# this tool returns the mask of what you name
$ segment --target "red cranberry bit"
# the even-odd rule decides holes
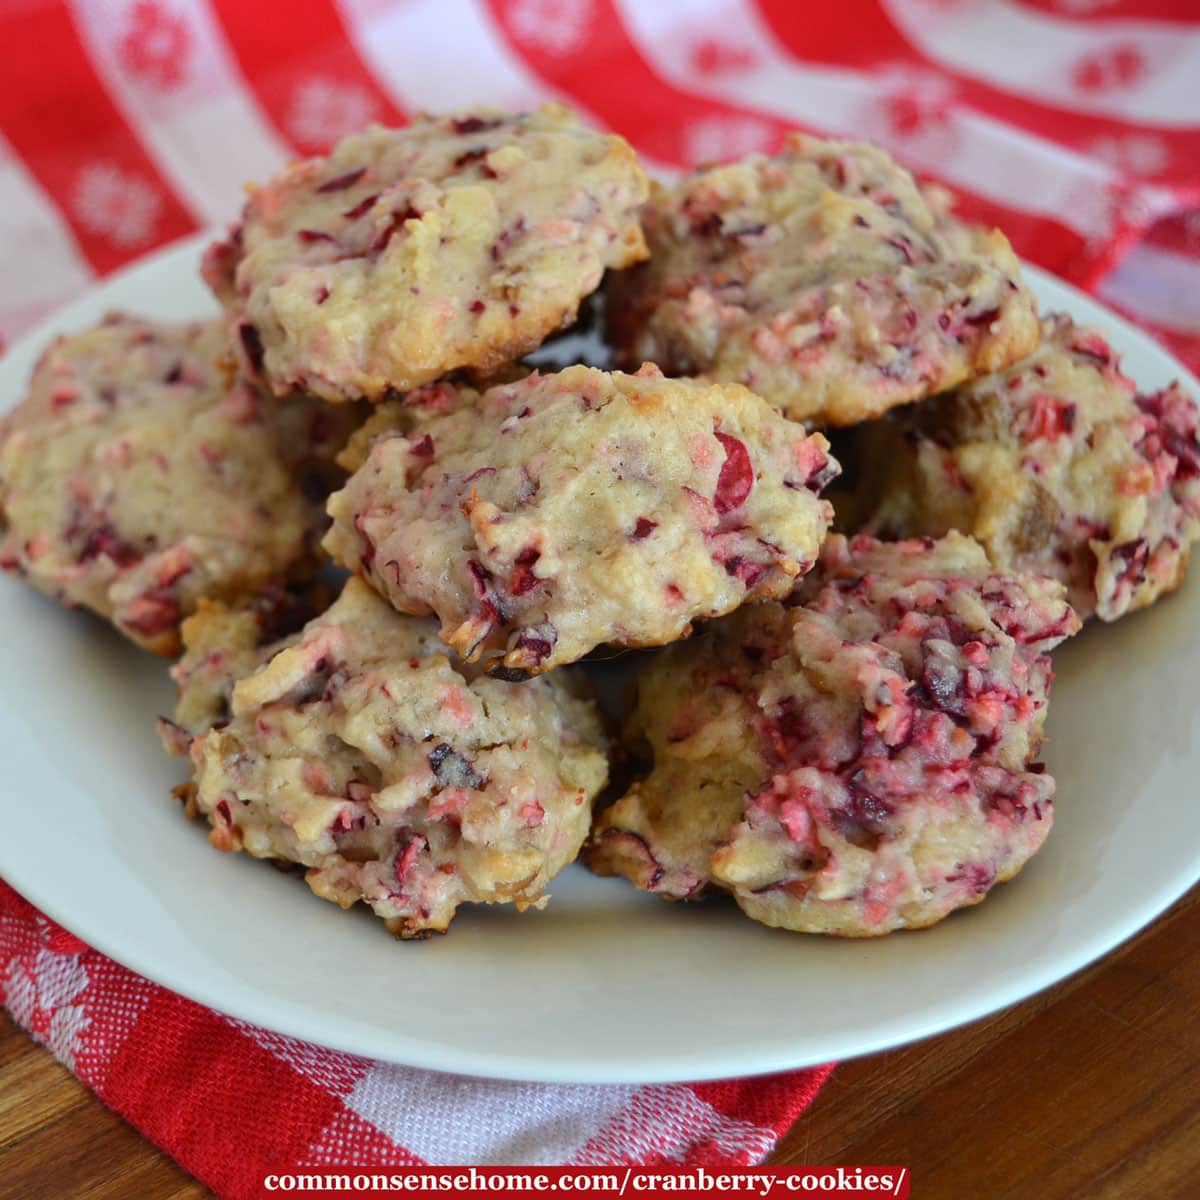
[[[330,296],[330,290],[327,286],[321,285],[317,290],[314,297],[316,305],[322,305]]]
[[[410,205],[402,211],[398,211],[392,215],[387,225],[379,232],[369,248],[369,252],[373,254],[381,253],[385,249],[395,233],[399,231],[408,219],[419,219],[423,215]]]
[[[990,325],[997,319],[1000,311],[998,307],[992,307],[973,315],[969,315],[964,318],[965,324],[976,328]]]
[[[735,557],[726,561],[724,565],[727,574],[734,576],[744,583],[747,588],[751,588],[757,584],[768,571],[767,566],[747,561],[739,557]]]
[[[902,235],[894,237],[889,237],[884,239],[887,244],[890,245],[902,254],[907,264],[911,265],[915,261],[909,239]]]
[[[540,556],[540,550],[536,547],[530,546],[521,551],[515,560],[515,566],[509,581],[508,591],[513,595],[518,596],[526,594],[537,586],[541,582],[531,569]]]
[[[557,630],[551,622],[543,622],[521,633],[516,642],[514,648],[534,660],[535,665],[540,665],[552,652],[557,639]]]
[[[330,179],[316,189],[317,194],[325,194],[347,189],[359,181],[366,172],[365,166]]]
[[[441,743],[426,757],[441,787],[454,787],[470,790],[482,790],[486,785],[486,779],[476,771],[470,761],[446,743]]]
[[[329,233],[317,230],[307,229],[302,229],[297,232],[297,237],[300,242],[304,244],[311,244],[321,242],[325,242],[336,243],[336,239]]]
[[[425,434],[415,442],[411,443],[409,447],[409,454],[414,457],[420,459],[430,459],[433,457],[435,450],[434,442],[430,434]]]
[[[232,818],[231,809],[227,799],[221,798],[215,806],[215,812],[223,824],[227,827],[232,827]]]
[[[484,158],[489,152],[488,146],[478,146],[470,149],[459,155],[453,162],[453,167],[459,171],[463,168]]]
[[[1048,393],[1037,393],[1030,402],[1028,419],[1022,435],[1025,440],[1052,439],[1068,434],[1074,429],[1076,417],[1076,404],[1064,401]]]
[[[402,834],[398,840],[394,868],[395,875],[397,882],[401,887],[405,886],[407,879],[420,855],[428,846],[427,840],[419,834]]]
[[[1069,348],[1076,353],[1090,359],[1103,369],[1115,365],[1115,355],[1112,349],[1100,335],[1091,331],[1081,331],[1071,340]]]
[[[658,526],[657,522],[646,517],[639,517],[636,522],[633,532],[628,535],[629,540],[634,542],[641,541],[647,538]]]
[[[354,526],[363,544],[363,548],[360,554],[360,565],[365,570],[370,570],[375,558],[375,547],[370,537],[365,530],[363,514],[356,514],[354,518]]]
[[[174,384],[179,382],[183,376],[183,366],[181,362],[176,362],[164,376],[164,382],[167,384]]]
[[[342,214],[344,219],[352,221],[356,220],[370,210],[378,199],[378,194],[373,194],[365,198]]]
[[[470,304],[469,309],[471,313],[478,314],[484,312],[486,308],[486,304],[483,300],[477,299]]]
[[[177,600],[162,589],[153,587],[132,602],[123,622],[129,628],[146,637],[152,637],[165,632],[178,625],[181,615]]]
[[[119,568],[123,569],[135,565],[142,560],[142,553],[117,535],[110,525],[105,525],[90,531],[78,556],[78,562],[89,562],[100,556],[106,556]]]
[[[738,439],[716,431],[715,436],[725,450],[726,457],[720,471],[713,502],[717,512],[723,514],[742,506],[754,486],[754,471],[748,451],[744,443]]]
[[[472,116],[468,117],[452,119],[450,123],[451,130],[457,134],[470,134],[489,130],[499,127],[504,121],[500,118],[492,118],[486,119]]]
[[[1118,581],[1118,587],[1127,584],[1132,588],[1137,586],[1145,579],[1145,570],[1149,555],[1149,548],[1145,539],[1137,538],[1116,546],[1112,551],[1112,558],[1123,565]]]
[[[874,794],[867,783],[865,770],[860,768],[852,774],[847,782],[851,797],[842,808],[832,810],[830,814],[834,825],[843,836],[854,845],[873,850],[877,849],[879,841],[887,833],[889,820],[893,810],[888,803]]]
[[[238,333],[246,358],[255,372],[261,372],[264,356],[264,349],[260,333],[254,325],[244,321],[239,327]]]

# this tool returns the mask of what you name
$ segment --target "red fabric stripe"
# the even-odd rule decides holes
[[[10,6],[0,19],[0,61],[6,81],[0,91],[0,129],[67,221],[89,263],[100,273],[109,272],[134,256],[193,230],[197,226],[123,119],[91,65],[71,19],[62,2]]]
[[[533,71],[576,100],[606,124],[628,137],[642,150],[662,162],[679,166],[693,166],[695,161],[688,135],[690,129],[707,120],[734,120],[747,114],[729,104],[678,91],[658,77],[648,66],[631,43],[611,0],[596,0],[589,9],[591,23],[586,36],[552,54],[539,42],[524,34],[519,24],[510,19],[511,7],[503,0],[486,0],[504,38],[524,57]],[[769,116],[761,116],[760,142],[754,147],[772,152],[793,125]]]
[[[905,37],[878,0],[844,0],[836,6],[797,7],[792,0],[756,0],[759,10],[779,42],[796,60],[868,70],[900,64],[936,72],[954,86],[954,101],[1055,142],[1120,162],[1124,155],[1129,174],[1181,187],[1194,195],[1196,188],[1195,162],[1200,156],[1200,107],[1194,128],[1148,128],[1109,116],[1096,116],[1039,103],[1016,92],[996,88],[967,75],[930,62]],[[1146,169],[1145,158],[1131,158],[1152,141],[1157,147],[1155,169]],[[852,40],[845,35],[848,28],[855,30]]]
[[[243,73],[266,114],[281,134],[304,155],[325,153],[334,142],[373,121],[393,126],[405,124],[406,116],[379,85],[357,53],[331,0],[309,0],[280,11],[278,20],[265,20],[262,8],[242,0],[211,0]]]
[[[1200,258],[1200,209],[1173,215],[1156,222],[1149,232],[1147,239],[1152,244]]]
[[[779,1134],[786,1132],[803,1110],[809,1106],[834,1069],[832,1064],[806,1070],[770,1076],[692,1084],[695,1093],[723,1115],[773,1129]]]
[[[524,37],[507,17],[505,0],[487,0],[505,37],[533,68],[628,138],[642,150],[670,164],[693,165],[689,137],[704,121],[729,122],[748,121],[762,124],[760,148],[770,152],[796,124],[770,113],[733,106],[678,89],[660,78],[644,61],[626,33],[611,0],[596,0],[592,7],[592,26],[574,49],[553,55]],[[956,187],[962,213],[966,218],[1003,228],[1022,252],[1086,285],[1096,279],[1107,269],[1119,247],[1104,247],[1102,253],[1094,253],[1080,236],[1054,220],[1011,209]],[[612,89],[607,81],[616,76],[628,85]],[[814,20],[822,20],[820,9],[812,13]],[[595,61],[603,62],[605,70],[595,70]]]
[[[1073,6],[1061,0],[1011,0],[1017,6],[1027,8],[1064,21],[1073,21],[1083,25],[1100,24],[1101,30],[1105,22],[1116,20],[1160,21],[1188,25],[1200,24],[1200,13],[1194,0],[1103,0],[1102,4]]]
[[[109,1068],[98,1095],[144,1134],[221,1195],[236,1200],[258,1196],[262,1172],[291,1168],[304,1160],[319,1131],[342,1112],[342,1101],[316,1086],[216,1014],[163,989],[159,989]]]

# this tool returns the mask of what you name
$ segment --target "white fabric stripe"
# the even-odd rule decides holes
[[[1133,247],[1114,270],[1104,280],[1099,289],[1100,298],[1128,309],[1143,319],[1180,334],[1200,334],[1200,259],[1153,245],[1140,244]]]
[[[639,1089],[619,1118],[599,1125],[599,1131],[571,1161],[572,1165],[602,1165],[616,1161],[642,1161],[656,1153],[678,1162],[699,1142],[711,1141],[727,1156],[750,1163],[758,1162],[769,1153],[775,1142],[773,1133],[748,1121],[722,1115],[686,1085],[654,1085]]]
[[[4,138],[0,138],[0,263],[0,308],[5,336],[10,337],[34,322],[50,309],[80,294],[95,277],[67,224],[53,203]]]
[[[347,1107],[432,1165],[472,1163],[480,1165],[557,1165],[567,1161],[587,1143],[594,1131],[624,1109],[637,1088],[620,1086],[552,1085],[510,1082],[453,1076],[378,1062],[343,1101]]]
[[[270,176],[294,156],[273,132],[241,75],[223,33],[204,0],[164,0],[152,7],[158,22],[175,22],[185,40],[178,79],[166,80],[152,69],[134,70],[129,62],[135,0],[70,0],[77,26],[97,72],[125,119],[182,200],[205,225],[231,220],[240,209],[244,182]]]
[[[889,140],[872,124],[883,93],[883,78],[860,72],[798,64],[779,46],[748,0],[729,0],[717,11],[708,0],[676,0],[669,6],[646,5],[636,0],[616,0],[625,26],[641,52],[662,77],[677,87],[846,136],[868,136],[877,141]],[[1083,235],[1105,236],[1104,213],[1094,204],[1081,204],[1081,194],[1103,190],[1116,178],[1109,167],[972,111],[957,108],[948,115],[945,133],[951,148],[893,141],[889,147],[911,165],[934,172],[951,185],[966,188],[1007,207],[1055,218]],[[752,68],[699,76],[689,66],[689,53],[695,42],[695,30],[732,31],[730,45],[752,56]],[[1039,182],[1035,189],[1028,184],[1034,174]],[[1163,205],[1171,203],[1164,192]]]
[[[1101,115],[1165,127],[1193,127],[1199,124],[1196,99],[1200,60],[1200,32],[1195,25],[1147,21],[1107,19],[1102,26],[1053,17],[1006,0],[938,8],[935,20],[931,18],[928,0],[885,0],[889,13],[908,38],[923,54],[1005,91],[1073,111]],[[1073,82],[1074,71],[1086,57],[1130,46],[1142,56],[1146,66],[1140,77],[1103,90],[1082,89]]]
[[[375,0],[337,0],[349,33],[365,63],[399,106],[411,112],[420,109],[439,111],[489,104],[500,108],[526,110],[552,100],[567,104],[592,125],[603,125],[573,100],[531,71],[507,45],[483,0],[414,0],[384,8]],[[678,171],[643,157],[644,166],[658,175],[670,177]]]

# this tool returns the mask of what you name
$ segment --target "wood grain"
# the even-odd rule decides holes
[[[844,1064],[780,1146],[772,1161],[781,1164],[903,1163],[910,1168],[917,1200],[1143,1200],[1194,1200],[1200,1189],[1200,888],[1134,941],[1085,973],[994,1017],[917,1045]],[[0,1013],[0,1200],[196,1200],[212,1196],[105,1107]]]

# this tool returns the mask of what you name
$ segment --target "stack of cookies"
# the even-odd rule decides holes
[[[782,928],[854,937],[928,926],[1015,875],[1050,832],[1055,786],[1038,758],[1052,679],[1049,652],[1090,617],[1111,622],[1178,584],[1200,525],[1198,409],[1178,387],[1141,395],[1101,336],[1038,310],[1006,238],[959,224],[942,192],[924,188],[875,147],[792,136],[779,154],[697,171],[670,189],[648,181],[630,147],[552,106],[527,114],[478,110],[369,130],[251,190],[240,221],[206,253],[201,271],[224,308],[220,319],[173,327],[121,314],[46,349],[24,402],[0,424],[0,564],[69,605],[90,607],[137,644],[174,658],[179,708],[159,725],[165,747],[191,762],[186,811],[209,822],[213,846],[301,865],[312,891],[345,907],[363,901],[401,938],[445,930],[463,902],[542,907],[552,877],[575,859],[671,900],[727,891],[750,918]],[[614,738],[590,691],[588,658],[662,647],[642,656],[622,739]],[[606,366],[534,367],[584,306],[606,311]],[[841,473],[825,434],[835,431],[857,469],[832,503],[821,494]],[[627,785],[608,786],[615,760]]]

